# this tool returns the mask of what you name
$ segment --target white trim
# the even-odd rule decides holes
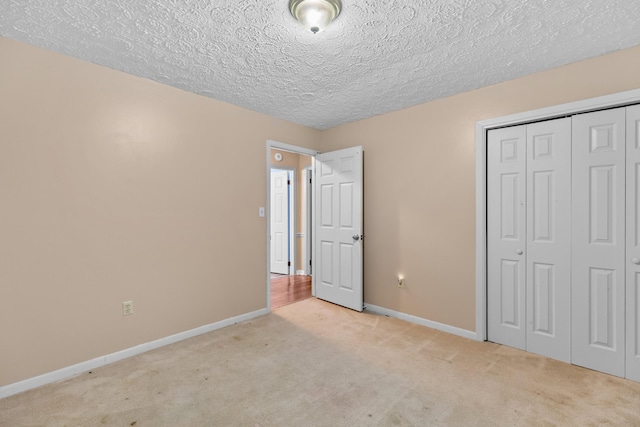
[[[313,206],[311,197],[309,196],[313,194],[312,186],[309,182],[312,177],[313,166],[308,166],[303,169],[303,176],[304,184],[302,188],[302,193],[303,197],[302,206],[304,206],[305,214],[302,218],[303,220],[303,226],[305,234],[305,244],[303,248],[304,275],[311,275],[312,270],[310,265],[312,251],[311,247],[312,233],[312,214]]]
[[[266,143],[267,149],[272,148],[291,152],[293,153],[302,154],[314,157],[321,152],[314,150],[302,147],[271,140],[267,140]],[[268,165],[270,165],[270,159],[271,158],[267,157]]]
[[[378,314],[399,319],[440,331],[470,339],[476,340],[476,333],[472,331],[467,330],[444,324],[404,313],[370,304],[365,303],[365,310]]]
[[[294,274],[299,275],[305,275],[305,271],[303,270],[296,270],[296,273]]]
[[[0,399],[7,397],[48,384],[67,379],[97,368],[134,356],[171,344],[206,333],[265,315],[269,313],[268,309],[264,308],[253,312],[247,313],[210,324],[162,338],[90,360],[73,365],[15,383],[0,387]]]
[[[317,199],[316,191],[312,188],[311,215],[311,229],[312,241],[316,239],[318,225],[317,227],[315,216],[316,215],[315,210]],[[316,276],[319,276],[315,273],[317,270],[316,253],[310,245],[311,251],[311,259],[312,264],[311,268],[312,286],[312,296],[316,297]],[[316,156],[312,156],[312,167],[311,171],[313,184],[311,185],[314,186],[317,178],[316,173]]]
[[[270,205],[270,198],[271,194],[270,190],[271,148],[288,151],[294,153],[312,156],[312,171],[315,166],[315,156],[320,152],[313,150],[271,140],[266,140],[266,199]],[[265,217],[266,223],[266,266],[265,270],[266,292],[266,302],[267,310],[271,310],[270,296],[271,286],[270,259],[271,261],[270,244],[270,208],[267,208]],[[315,275],[312,278],[312,295],[315,295]]]
[[[290,184],[288,189],[289,205],[289,246],[288,250],[289,254],[289,274],[293,274],[296,267],[297,243],[295,233],[296,228],[297,230],[297,199],[296,195],[297,183],[296,169],[290,170]]]
[[[640,102],[640,88],[629,91],[553,106],[521,113],[476,122],[476,333],[477,339],[483,341],[487,339],[486,314],[487,297],[486,292],[486,173],[486,134],[489,129],[524,123],[550,119],[590,111],[627,105]]]

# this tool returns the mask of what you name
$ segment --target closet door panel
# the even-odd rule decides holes
[[[627,200],[626,232],[627,236],[626,259],[626,377],[640,382],[640,105],[626,108],[627,150],[626,156]]]
[[[566,118],[527,125],[527,160],[526,169],[527,183],[526,304],[526,350],[562,361],[570,362],[571,252],[571,118]]]
[[[572,335],[571,363],[623,377],[625,373],[625,153],[625,108],[576,115],[572,119]]]
[[[487,286],[488,306],[488,340],[522,349],[525,349],[525,289],[526,269],[524,252],[526,244],[526,214],[525,209],[526,193],[526,126],[509,128],[489,131],[487,153],[487,204],[488,282]]]

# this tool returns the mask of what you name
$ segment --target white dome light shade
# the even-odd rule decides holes
[[[321,31],[327,26],[339,15],[342,6],[340,0],[290,0],[289,5],[291,14],[306,28],[315,33]]]

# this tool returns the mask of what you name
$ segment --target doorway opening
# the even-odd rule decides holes
[[[298,191],[312,192],[304,197],[294,194],[294,200],[311,199],[311,215],[304,215],[305,206],[295,202],[293,219],[296,236],[291,252],[295,254],[296,261],[290,274],[304,275],[311,278],[311,296],[358,311],[364,310],[363,261],[363,195],[364,167],[362,146],[356,146],[322,153],[304,148],[267,140],[266,149],[266,177],[267,201],[271,202],[271,169],[281,169],[291,162],[291,167],[310,168],[310,174],[297,172],[297,176],[311,177],[312,182],[308,186],[298,184]],[[271,217],[274,213],[267,202],[266,235],[266,256],[267,309],[272,308],[271,253]],[[308,265],[309,271],[298,263],[302,260],[313,262]],[[305,240],[313,240],[313,244],[305,245]],[[307,247],[305,255],[298,253]]]
[[[312,297],[312,267],[311,263],[312,249],[312,191],[313,153],[302,151],[296,147],[288,147],[283,144],[268,147],[269,195],[268,212],[269,228],[269,267],[268,294],[269,308],[273,309]]]

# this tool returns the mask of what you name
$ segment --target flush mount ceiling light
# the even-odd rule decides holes
[[[314,33],[321,31],[333,21],[340,13],[342,5],[340,0],[290,0],[289,7],[291,14],[306,28]]]

